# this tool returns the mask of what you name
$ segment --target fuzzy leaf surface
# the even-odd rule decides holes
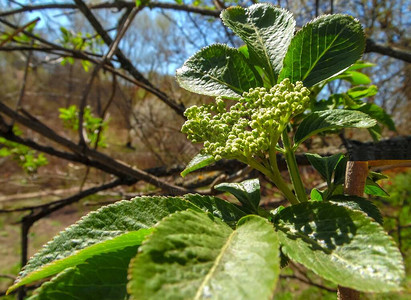
[[[300,145],[305,140],[310,137],[323,131],[334,129],[349,128],[369,128],[377,124],[376,120],[372,119],[366,114],[361,112],[349,110],[335,109],[333,110],[317,111],[310,114],[302,121],[297,130],[294,138],[296,146]]]
[[[188,210],[176,213],[166,218],[157,225],[155,231],[143,244],[140,251],[135,260],[131,263],[129,272],[130,280],[128,290],[134,299],[269,299],[272,295],[279,273],[279,253],[278,240],[272,226],[267,220],[260,217],[250,215],[243,218],[239,221],[236,230],[232,229],[219,219],[209,214]]]
[[[246,9],[239,7],[232,7],[227,9],[222,12],[221,17],[225,25],[228,27],[244,41],[247,46],[250,60],[251,61],[265,70],[274,84],[282,68],[284,57],[292,38],[295,26],[295,21],[291,13],[268,3],[262,3],[260,4],[255,4]]]
[[[72,255],[77,251],[131,231],[136,231],[143,228],[149,228],[153,226],[160,220],[166,216],[174,212],[190,208],[197,209],[193,204],[188,201],[178,197],[141,197],[128,201],[123,201],[104,207],[85,216],[75,224],[67,228],[61,232],[41,250],[29,260],[27,264],[21,272],[15,283],[16,284],[30,273],[51,262],[65,258]]]
[[[404,267],[401,255],[391,237],[386,234],[381,226],[361,212],[326,202],[305,202],[284,209],[276,216],[275,225],[278,232],[282,251],[291,259],[302,264],[324,278],[340,285],[365,292],[384,292],[400,290],[405,276]]]
[[[260,85],[261,79],[257,78],[255,72],[248,63],[243,55],[236,49],[220,44],[215,44],[204,48],[199,51],[187,60],[181,68],[176,71],[176,77],[180,86],[192,92],[204,95],[213,96],[222,96],[228,98],[237,99],[241,97],[242,93]]]
[[[36,290],[35,293],[29,300],[70,300],[74,299],[83,300],[95,299],[108,300],[127,299],[127,272],[130,261],[136,255],[138,246],[130,246],[123,249],[100,254],[88,259],[83,263],[76,266],[68,268],[48,282],[44,283],[41,287]]]
[[[105,241],[100,243],[95,244],[84,249],[77,251],[70,256],[64,258],[59,260],[56,260],[48,264],[46,264],[25,276],[21,281],[11,287],[10,291],[15,289],[21,286],[56,274],[68,268],[73,267],[85,262],[88,259],[94,256],[105,253],[120,250],[132,246],[139,246],[147,234],[152,231],[149,229],[141,229],[137,231],[132,231]]]
[[[359,21],[348,15],[335,14],[321,16],[308,23],[295,35],[291,42],[284,60],[284,66],[280,74],[279,81],[288,78],[294,83],[297,81],[303,81],[304,85],[309,87],[332,76],[348,67],[357,61],[361,56],[365,47],[365,39],[363,30]]]

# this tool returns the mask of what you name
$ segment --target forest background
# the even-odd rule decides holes
[[[210,101],[207,97],[191,94],[180,88],[174,79],[174,72],[190,56],[203,47],[215,42],[241,47],[241,41],[222,25],[219,16],[221,10],[232,5],[249,6],[256,1],[80,1],[2,1],[0,5],[0,225],[0,297],[12,282],[22,264],[55,234],[87,213],[104,204],[141,195],[180,194],[187,192],[215,193],[212,186],[224,180],[242,180],[252,175],[242,165],[228,161],[222,161],[207,169],[182,179],[179,174],[191,158],[199,152],[199,147],[188,142],[180,130],[184,121],[183,112],[190,105]],[[375,85],[379,92],[366,101],[380,106],[393,118],[396,127],[388,126],[382,132],[384,138],[410,134],[409,128],[411,105],[411,2],[404,0],[388,0],[326,1],[314,0],[278,1],[271,2],[293,12],[299,27],[318,15],[329,13],[347,13],[359,19],[365,30],[367,41],[366,52],[363,59],[375,65],[364,69],[352,79],[352,84],[339,80],[329,83],[322,93],[322,98],[345,91],[351,84]],[[411,173],[406,167],[384,170],[392,178],[383,184],[392,197],[374,199],[384,212],[386,230],[396,239],[409,269],[410,219],[408,215],[411,192]],[[290,271],[282,275],[281,287],[277,289],[278,297],[285,299],[292,297],[323,299],[335,297],[335,286],[318,278],[300,266],[292,265]],[[329,136],[318,136],[305,145],[326,154],[346,151],[343,146],[345,139],[372,140],[366,131],[354,132],[347,131]],[[283,203],[280,194],[272,192],[272,186],[263,180],[262,185],[265,205],[273,208]],[[317,186],[321,180],[304,157],[299,157],[299,163],[304,165],[304,181],[311,187]],[[392,298],[405,298],[406,294],[394,294]]]

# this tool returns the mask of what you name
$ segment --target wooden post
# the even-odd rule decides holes
[[[348,161],[347,165],[344,190],[345,194],[363,197],[364,191],[367,175],[368,176],[368,161]],[[337,291],[338,300],[359,300],[360,293],[357,291],[346,287],[338,286],[338,293]]]

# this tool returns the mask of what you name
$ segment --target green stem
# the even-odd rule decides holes
[[[274,167],[272,162],[271,165],[271,170],[265,168],[262,164],[258,163],[255,159],[250,158],[245,162],[255,169],[259,171],[269,178],[276,186],[285,196],[290,202],[293,205],[298,204],[299,202],[296,197],[289,188],[286,183],[282,178],[277,166],[276,159]]]
[[[296,160],[295,154],[290,144],[290,141],[286,129],[282,133],[282,140],[284,145],[285,151],[285,157],[287,165],[294,188],[299,202],[304,202],[308,201],[304,186],[299,173],[298,166]]]

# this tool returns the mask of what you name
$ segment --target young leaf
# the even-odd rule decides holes
[[[228,192],[235,196],[243,205],[249,212],[253,213],[257,213],[261,197],[260,194],[260,185],[258,179],[252,179],[237,183],[222,183],[214,187],[216,190]]]
[[[373,96],[377,94],[378,92],[378,88],[374,85],[370,85],[372,86],[360,86],[354,87],[348,90],[347,93],[350,97],[356,100],[356,99],[360,99]]]
[[[221,13],[221,17],[225,25],[228,27],[244,41],[248,49],[250,60],[257,65],[264,69],[270,80],[274,84],[282,68],[282,63],[286,52],[292,38],[295,26],[295,21],[291,13],[268,3],[262,3],[253,5],[246,9],[239,7],[232,7],[225,10]]]
[[[311,191],[310,195],[311,201],[323,201],[324,199],[324,197],[323,192],[322,192],[315,188],[314,187]]]
[[[66,269],[83,263],[88,259],[94,256],[105,253],[124,249],[124,248],[132,246],[139,246],[147,234],[152,231],[148,229],[141,229],[139,230],[126,233],[114,238],[88,247],[76,252],[72,255],[62,259],[53,261],[38,268],[34,271],[30,273],[16,284],[9,288],[8,292],[10,292],[21,286],[56,274]]]
[[[181,176],[184,177],[188,174],[196,170],[200,169],[209,165],[215,162],[214,157],[210,155],[204,154],[199,153],[192,159],[186,167],[181,173]]]
[[[350,195],[338,195],[330,198],[330,201],[335,204],[343,206],[348,208],[354,210],[362,211],[381,225],[383,224],[383,218],[379,209],[370,201],[364,198]]]
[[[328,186],[329,185],[331,184],[332,176],[336,168],[336,167],[340,161],[344,156],[343,154],[337,154],[330,156],[326,157],[322,157],[317,154],[313,154],[307,153],[305,154],[310,163],[321,175],[327,182]]]
[[[246,215],[239,207],[231,203],[216,197],[211,196],[207,196],[196,194],[187,194],[183,197],[200,208],[204,211],[212,214],[217,217],[221,219],[231,227],[235,227],[237,221]]]
[[[130,265],[128,290],[133,299],[201,299],[205,298],[216,299],[271,299],[279,274],[279,249],[278,240],[271,224],[265,219],[252,215],[244,217],[238,222],[237,229],[233,230],[222,221],[208,214],[188,210],[176,213],[164,219],[157,225],[155,231],[140,248],[140,252]]]
[[[15,283],[16,284],[29,274],[45,265],[72,255],[77,251],[131,231],[136,231],[143,228],[149,228],[153,226],[161,219],[173,212],[190,208],[199,210],[200,209],[186,200],[176,197],[141,197],[128,201],[122,201],[102,208],[94,212],[90,213],[75,224],[67,228],[61,232],[51,241],[45,245],[41,251],[34,255],[20,273]]]
[[[288,207],[281,211],[275,218],[275,226],[278,232],[282,250],[290,259],[302,264],[324,278],[340,285],[364,292],[384,292],[401,290],[401,285],[405,276],[404,267],[401,254],[390,237],[383,230],[381,226],[363,213],[340,206],[326,202],[307,202]]]
[[[70,299],[84,300],[95,299],[103,300],[122,299],[127,299],[127,272],[130,261],[136,254],[138,246],[131,246],[123,249],[100,254],[87,259],[83,264],[68,268],[50,281],[45,283],[35,291],[33,296],[28,300],[53,300],[57,299],[61,300]]]
[[[222,96],[228,98],[236,99],[241,97],[242,93],[250,89],[261,85],[261,80],[247,62],[245,57],[236,49],[220,44],[215,44],[202,49],[187,60],[181,68],[176,71],[176,78],[181,87],[195,93],[211,96]]]
[[[334,129],[338,129],[351,127],[356,128],[368,128],[376,125],[376,120],[361,112],[349,110],[336,109],[334,110],[318,111],[310,114],[302,121],[297,130],[294,138],[296,147],[308,138],[323,131]]]
[[[349,15],[334,14],[321,16],[315,19],[302,28],[294,37],[291,42],[284,60],[284,66],[280,74],[278,81],[279,82],[286,78],[290,78],[293,83],[297,81],[303,81],[305,86],[312,86],[319,82],[332,76],[348,67],[360,58],[365,48],[365,38],[360,22]]]
[[[369,195],[377,196],[382,197],[389,197],[389,194],[383,189],[375,182],[372,179],[368,178],[367,177],[366,182],[364,192]]]

